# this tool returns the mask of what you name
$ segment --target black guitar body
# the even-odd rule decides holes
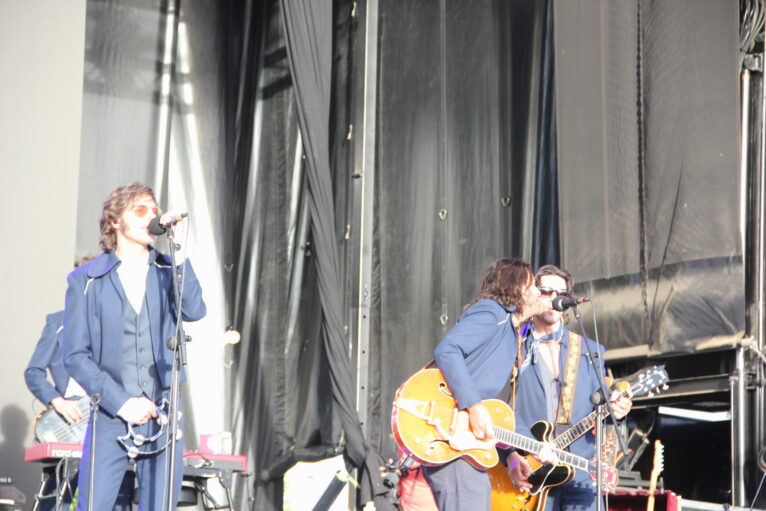
[[[538,493],[544,487],[548,488],[564,484],[572,479],[574,475],[575,469],[565,465],[556,465],[548,463],[544,463],[532,472],[528,479],[532,486],[530,493],[534,495]],[[538,421],[531,427],[531,431],[537,440],[548,443],[553,441],[553,425],[546,421]]]

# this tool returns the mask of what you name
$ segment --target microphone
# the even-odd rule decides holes
[[[188,213],[184,212],[176,215],[172,215],[168,221],[163,223],[160,221],[160,217],[156,217],[151,220],[149,226],[149,230],[152,234],[157,235],[161,235],[166,233],[168,227],[173,226],[188,216]]]
[[[591,299],[586,297],[574,297],[556,296],[552,301],[552,306],[554,310],[560,311],[564,311],[569,308],[575,306],[582,303],[591,301]]]

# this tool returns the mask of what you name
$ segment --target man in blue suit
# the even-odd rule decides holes
[[[89,488],[92,421],[88,426],[80,468],[78,510],[86,509],[91,489],[94,502],[93,511],[112,508],[130,459],[127,450],[116,440],[127,433],[129,423],[135,432],[148,438],[159,431],[158,405],[169,394],[173,353],[166,345],[166,340],[175,334],[179,313],[173,290],[173,274],[169,258],[152,248],[154,237],[148,225],[159,213],[153,191],[137,182],[114,190],[105,200],[100,221],[102,254],[92,262],[75,270],[68,276],[63,335],[64,366],[69,373],[90,395],[99,394],[100,400],[96,433],[94,488]],[[172,503],[177,502],[182,478],[182,441],[177,446],[172,488],[165,487],[165,471],[169,464],[167,431],[158,439],[142,448],[153,453],[137,456],[135,463],[140,507],[145,510],[161,510],[168,494],[172,491]],[[195,321],[205,316],[206,310],[198,280],[181,247],[177,256],[184,279],[180,314],[185,321]],[[182,222],[177,225],[176,238],[182,240],[185,227]],[[169,212],[162,217],[163,224],[175,215]]]
[[[477,296],[467,304],[457,322],[435,349],[435,360],[455,398],[459,409],[467,411],[472,432],[481,440],[493,438],[492,416],[481,401],[498,397],[506,385],[517,357],[518,338],[517,333],[519,324],[537,311],[539,293],[535,285],[532,270],[526,262],[510,259],[500,259],[491,264],[484,272]],[[423,473],[432,490],[439,509],[443,511],[489,510],[491,501],[490,480],[485,471],[476,468],[461,457],[443,465],[435,467],[423,466]]]
[[[66,399],[66,394],[69,381],[69,377],[64,368],[61,354],[60,341],[63,324],[64,310],[47,315],[45,325],[29,363],[23,374],[28,388],[37,399],[46,406],[52,406],[68,423],[76,423],[82,419],[83,415],[76,403],[76,399]],[[36,498],[35,510],[39,511],[54,510],[56,503],[57,481],[55,473],[55,467],[47,466],[43,468],[43,477],[40,489],[40,495],[45,498]],[[63,496],[62,505],[67,506],[71,499],[72,489]],[[53,379],[53,384],[47,379],[48,371]],[[71,482],[76,483],[76,473]]]
[[[563,408],[569,418],[567,423],[556,424],[554,436],[576,423],[595,409],[589,398],[599,387],[596,371],[603,372],[602,364],[604,348],[593,340],[582,338],[579,353],[574,354],[577,367],[574,392],[568,400],[562,392],[570,347],[577,344],[572,342],[573,336],[567,328],[561,312],[552,309],[552,301],[557,296],[569,296],[574,284],[573,276],[551,264],[539,268],[535,278],[542,300],[546,304],[544,312],[534,316],[524,342],[524,355],[518,378],[518,392],[516,396],[516,432],[534,438],[529,428],[536,422],[543,419],[555,425]],[[545,511],[596,509],[594,486],[588,474],[578,470],[571,481],[563,485],[554,487],[549,491]],[[509,455],[507,462],[509,473],[514,484],[521,489],[531,488],[528,478],[532,470],[525,459],[515,450]],[[570,452],[588,459],[595,456],[595,435],[586,434],[571,444]],[[613,408],[617,419],[623,418],[630,411],[631,403],[628,397],[616,398],[619,393],[615,391],[611,396]],[[598,367],[594,368],[589,359],[586,341],[594,354],[598,354]]]

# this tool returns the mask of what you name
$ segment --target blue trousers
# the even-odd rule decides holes
[[[112,416],[99,409],[96,430],[96,438],[93,507],[92,511],[112,509],[115,504],[121,484],[129,463],[129,458],[125,449],[116,439],[128,432],[127,424],[122,418]],[[135,468],[140,511],[159,511],[164,509],[168,491],[172,490],[174,507],[179,498],[183,473],[183,441],[179,438],[176,442],[176,458],[172,489],[166,487],[167,475],[170,467],[169,459],[170,447],[152,455],[141,455],[136,458]],[[77,511],[84,511],[88,509],[90,466],[90,448],[92,429],[92,420],[86,432],[78,482],[79,490]],[[156,421],[152,420],[141,426],[134,426],[134,431],[149,437],[159,430]],[[141,450],[152,450],[166,444],[168,427],[164,434],[154,442],[141,446]]]
[[[461,458],[440,466],[422,466],[423,474],[432,490],[437,505],[440,511],[489,511],[491,503],[491,485],[487,472],[477,469]]]
[[[68,510],[73,500],[73,496],[77,488],[78,474],[76,470],[72,476],[65,475],[69,480],[69,489],[62,496],[60,503],[56,499],[59,490],[58,483],[64,484],[67,481],[57,481],[56,468],[54,465],[43,470],[43,480],[39,494],[35,500],[33,511],[63,511]],[[132,511],[134,479],[134,473],[127,473],[123,479],[113,511]]]

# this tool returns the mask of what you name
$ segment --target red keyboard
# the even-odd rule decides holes
[[[243,455],[209,454],[204,454],[193,451],[184,451],[184,466],[192,468],[206,468],[228,470],[244,473],[247,469],[247,456]],[[80,458],[82,454],[82,444],[74,443],[47,442],[35,444],[25,450],[25,462],[44,462],[55,461],[62,458]]]

